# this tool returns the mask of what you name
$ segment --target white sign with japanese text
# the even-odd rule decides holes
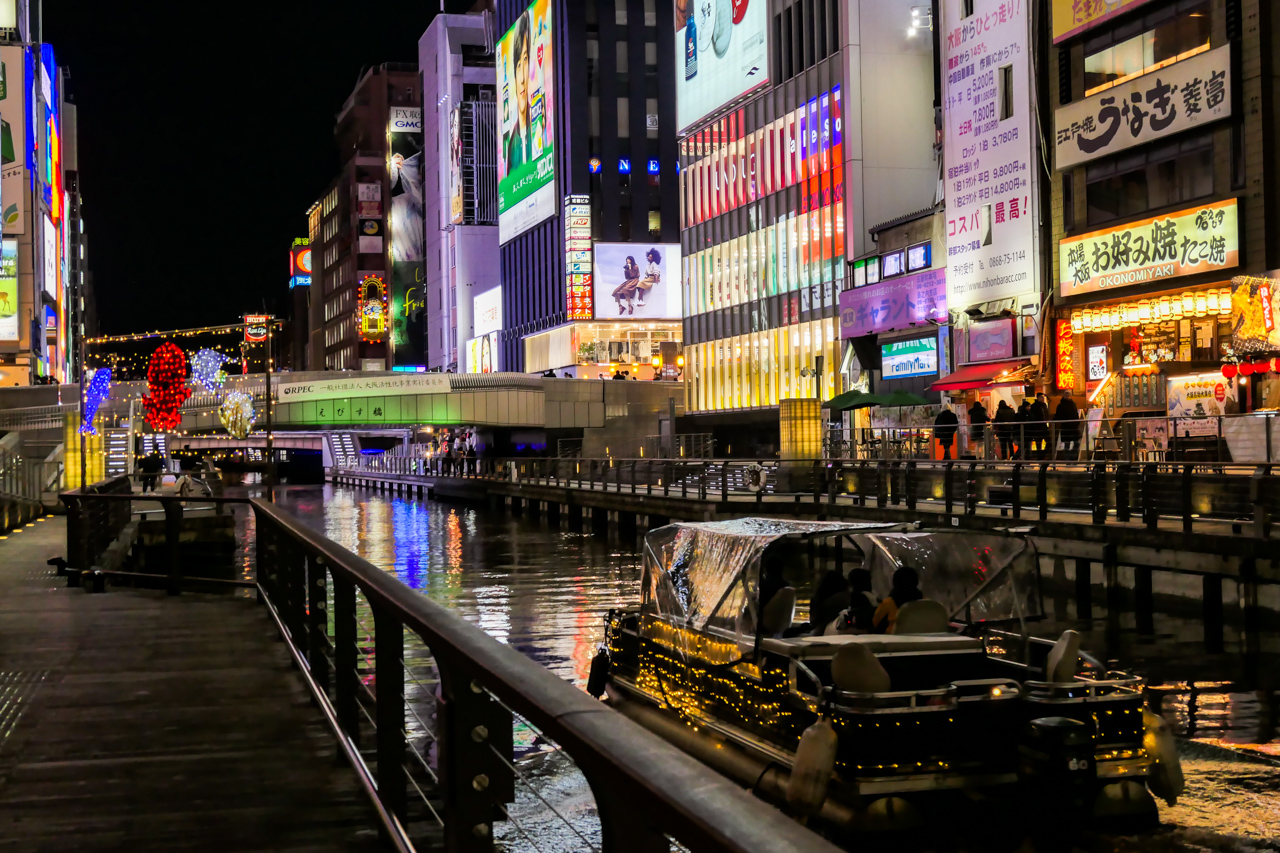
[[[945,125],[944,149],[947,210],[947,305],[960,309],[981,303],[1021,296],[1036,290],[1036,222],[1034,136],[1030,94],[1028,0],[942,0],[943,77]]]
[[[1239,265],[1239,248],[1236,199],[1228,199],[1181,211],[1131,222],[1072,238],[1064,238],[1059,243],[1059,296],[1066,297],[1116,288],[1152,284],[1158,280],[1230,269]]]
[[[281,403],[334,398],[406,394],[447,393],[451,391],[449,374],[434,373],[414,374],[380,373],[376,376],[350,375],[340,378],[303,382],[283,383],[273,388],[274,397]]]
[[[1055,112],[1055,166],[1061,170],[1166,136],[1229,117],[1231,113],[1230,46],[1224,45],[1109,88],[1084,100],[1061,107]]]

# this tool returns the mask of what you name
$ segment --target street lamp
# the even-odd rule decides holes
[[[911,23],[907,33],[908,37],[914,37],[918,31],[923,30],[933,31],[933,21],[932,8],[929,6],[913,6],[911,12]]]

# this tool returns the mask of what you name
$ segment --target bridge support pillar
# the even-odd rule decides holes
[[[509,499],[509,506],[511,514],[518,516],[522,514],[523,506],[523,502],[520,497],[512,496]]]
[[[546,519],[548,524],[555,527],[559,527],[560,523],[561,506],[558,502],[548,501],[546,507]]]
[[[622,543],[628,547],[634,547],[637,531],[637,514],[630,512],[619,511],[617,514],[617,524],[618,536]]]
[[[1089,559],[1079,557],[1075,562],[1075,579],[1077,618],[1081,620],[1092,620],[1091,576],[1091,564]]]
[[[528,500],[528,516],[532,519],[536,519],[540,517],[541,513],[541,501],[535,500]]]
[[[591,515],[592,533],[597,537],[603,538],[607,536],[608,522],[608,513],[607,509],[601,508],[592,508]]]
[[[1223,648],[1223,615],[1222,592],[1222,577],[1218,575],[1204,575],[1202,579],[1202,600],[1205,650],[1209,652],[1221,652]]]
[[[581,532],[583,528],[583,511],[581,506],[574,504],[567,505],[568,526],[571,532]]]
[[[1134,608],[1136,620],[1136,629],[1139,634],[1149,635],[1154,633],[1154,602],[1152,568],[1139,566],[1135,570],[1134,595]]]

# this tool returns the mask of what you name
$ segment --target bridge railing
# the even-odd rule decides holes
[[[973,515],[992,510],[1014,518],[1047,520],[1051,512],[1073,512],[1090,524],[1141,522],[1155,530],[1162,519],[1178,519],[1188,533],[1202,520],[1231,520],[1261,539],[1269,537],[1271,520],[1280,510],[1280,492],[1270,464],[1257,465],[1155,461],[1013,461],[878,459],[863,460],[591,459],[534,457],[462,459],[447,457],[412,459],[373,456],[361,458],[347,473],[432,478],[485,479],[636,495],[760,502],[785,498],[820,504],[841,503],[953,515]]]
[[[240,502],[250,504],[256,586],[304,680],[378,815],[385,842],[402,853],[418,850],[481,851],[517,847],[603,851],[670,851],[672,838],[688,850],[739,853],[835,853],[837,848],[646,730],[371,563],[323,536],[278,506],[259,499],[133,495],[124,477],[64,494],[74,520],[68,527],[68,556],[87,567],[131,518],[131,503],[161,504],[168,520],[181,521],[183,504]],[[171,595],[184,589],[174,536],[170,555]],[[590,790],[596,808],[584,808],[582,791],[563,798],[553,791],[579,782]],[[566,815],[565,801],[578,805]]]

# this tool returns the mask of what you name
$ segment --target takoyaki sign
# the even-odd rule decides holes
[[[1168,381],[1167,405],[1168,417],[1175,418],[1174,427],[1178,436],[1205,436],[1219,434],[1217,417],[1238,411],[1235,381],[1226,379],[1216,372],[1189,376],[1170,377]]]

